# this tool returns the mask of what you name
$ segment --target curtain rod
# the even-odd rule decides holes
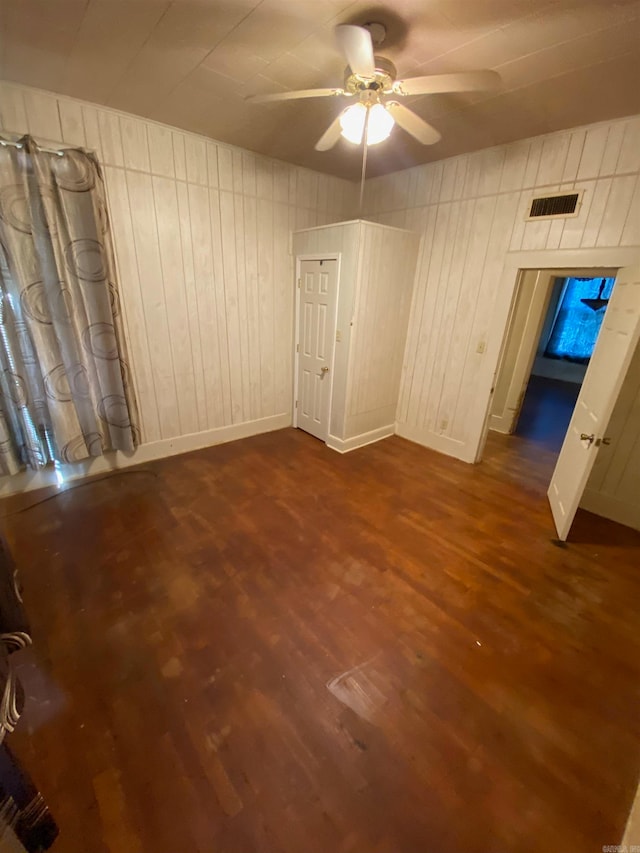
[[[19,142],[2,139],[0,139],[0,145],[7,147],[7,146],[14,147],[20,149],[24,148],[23,143]],[[58,156],[64,156],[65,150],[59,150],[42,147],[38,146],[39,150],[48,153],[54,154]]]

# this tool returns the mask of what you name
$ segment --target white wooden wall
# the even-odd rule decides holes
[[[611,438],[611,445],[600,449],[580,505],[584,508],[640,530],[640,346],[638,346],[629,368],[605,435]]]
[[[217,430],[244,424],[240,434],[247,434],[246,424],[256,422],[256,430],[291,421],[293,314],[293,259],[290,248],[290,231],[348,217],[358,189],[351,183],[269,159],[189,133],[95,105],[11,84],[0,83],[0,128],[4,134],[32,134],[40,141],[84,146],[97,152],[106,182],[129,349],[140,410],[143,443],[167,442],[166,452],[175,452],[175,438],[206,433],[210,439],[198,443],[215,443]]]
[[[399,393],[403,354],[405,346],[419,238],[413,233],[362,221],[360,228],[358,278],[352,333],[346,418],[344,435],[347,439],[389,426],[394,427]]]
[[[380,222],[419,231],[422,239],[404,360],[402,386],[397,418],[398,433],[471,462],[481,441],[481,427],[477,422],[488,404],[494,365],[483,364],[486,353],[497,363],[500,341],[488,340],[495,313],[507,316],[511,293],[500,292],[501,276],[509,259],[538,250],[549,250],[550,266],[562,266],[563,257],[576,248],[640,247],[640,116],[526,140],[457,157],[370,180],[366,186],[365,215]],[[578,217],[552,221],[525,222],[525,216],[534,192],[572,191],[575,187],[585,191]]]

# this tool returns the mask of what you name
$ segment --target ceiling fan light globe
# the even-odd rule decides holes
[[[366,113],[366,108],[362,103],[357,103],[347,108],[340,117],[341,135],[350,142],[354,144],[361,144],[363,135]]]
[[[388,138],[395,123],[393,116],[388,112],[382,104],[376,104],[370,108],[367,130],[367,144],[370,145],[378,144]]]

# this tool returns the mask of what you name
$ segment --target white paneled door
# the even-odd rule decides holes
[[[605,432],[640,335],[640,265],[619,270],[598,338],[554,472],[548,492],[548,496],[559,538],[566,539],[596,457],[604,440],[608,441]]]
[[[299,322],[297,410],[297,426],[325,442],[329,429],[330,395],[331,388],[337,300],[337,260],[301,260],[299,268]]]

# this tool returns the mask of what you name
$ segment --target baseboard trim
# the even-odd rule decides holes
[[[627,503],[611,496],[605,495],[586,487],[580,502],[580,508],[640,531],[640,508],[637,504]]]
[[[339,453],[343,454],[370,444],[395,434],[395,426],[392,424],[380,428],[346,439],[340,439],[334,436],[329,435],[326,442],[327,446]]]
[[[23,472],[3,479],[0,483],[0,498],[45,487],[64,483],[200,449],[288,427],[291,423],[291,413],[284,413],[278,415],[212,429],[140,445],[133,453],[127,454],[118,451],[72,465],[64,465],[57,469],[34,472]]]
[[[467,443],[445,436],[430,432],[425,429],[401,423],[396,423],[396,434],[403,438],[449,456],[456,458],[468,463],[472,463],[476,460]]]

